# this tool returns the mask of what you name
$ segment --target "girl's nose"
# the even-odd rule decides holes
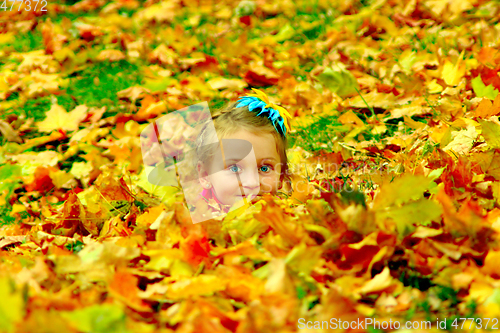
[[[260,178],[257,170],[248,170],[248,172],[244,172],[241,179],[242,185],[243,187],[251,189],[256,189],[260,187]]]

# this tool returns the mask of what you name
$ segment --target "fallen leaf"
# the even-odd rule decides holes
[[[66,112],[66,110],[61,106],[57,104],[53,104],[50,110],[46,112],[46,117],[43,121],[36,123],[38,129],[42,132],[51,132],[57,130],[71,131],[75,131],[79,129],[79,125],[87,116],[87,107],[83,105],[78,106],[70,112]]]
[[[2,120],[0,120],[0,132],[7,140],[8,141],[14,142],[21,143],[23,142],[19,135],[10,125],[10,124]]]
[[[213,89],[220,89],[241,90],[247,87],[247,83],[245,81],[238,79],[228,79],[220,77],[219,78],[215,78],[208,81],[207,84]]]
[[[463,50],[455,64],[448,60],[446,60],[443,66],[442,75],[443,79],[448,86],[457,86],[460,82],[466,71],[466,67],[463,58],[464,52]]]

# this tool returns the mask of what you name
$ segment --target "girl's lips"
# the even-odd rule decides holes
[[[236,197],[241,198],[253,198],[257,196],[257,194],[243,195],[240,194],[236,195]]]

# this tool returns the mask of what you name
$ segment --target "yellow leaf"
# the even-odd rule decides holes
[[[500,261],[500,251],[490,251],[486,257],[484,262],[484,266],[480,270],[485,274],[489,275],[496,276],[495,278],[500,277],[500,267],[498,264]]]
[[[5,33],[4,31],[4,33],[0,35],[0,44],[8,44],[14,41],[15,39],[14,33],[13,32]]]
[[[471,149],[474,142],[478,135],[474,126],[469,126],[466,130],[456,131],[451,133],[453,139],[442,149],[445,151],[452,151],[458,154],[467,154]]]
[[[393,107],[395,103],[395,97],[391,92],[390,94],[380,93],[375,90],[371,90],[370,92],[366,93],[362,93],[362,98],[360,95],[344,100],[342,104],[346,107],[363,108],[367,108],[368,106],[373,107],[385,109],[389,109]]]
[[[14,332],[15,323],[21,321],[24,315],[24,304],[23,297],[21,293],[13,290],[11,282],[6,278],[2,278],[0,281],[0,296],[2,300],[0,303],[0,331],[5,332]]]
[[[363,122],[352,110],[349,110],[349,111],[341,115],[338,119],[342,124],[346,124],[351,123],[355,124],[357,126],[364,127],[365,124]]]
[[[29,152],[21,154],[13,155],[10,158],[14,161],[18,162],[18,163],[23,165],[28,164],[34,166],[34,167],[39,166],[56,166],[61,159],[61,154],[54,151],[44,151],[42,152]]]
[[[491,121],[485,121],[480,119],[479,121],[481,125],[482,129],[482,136],[485,138],[486,142],[490,148],[500,148],[500,125],[495,122]]]
[[[464,51],[462,51],[455,65],[448,60],[447,60],[444,65],[442,73],[442,77],[446,84],[450,86],[457,86],[462,78],[465,74],[466,68],[465,62],[463,60]]]
[[[423,193],[427,190],[432,180],[426,177],[418,175],[406,174],[390,183],[382,184],[380,192],[377,195],[374,200],[374,209],[379,209],[394,205],[405,203],[413,199],[419,199],[423,197]]]
[[[86,118],[87,114],[87,107],[84,105],[78,105],[75,109],[68,113],[63,107],[57,104],[53,104],[50,110],[46,114],[46,118],[42,121],[36,123],[40,132],[50,132],[61,129],[67,131],[73,131],[78,130],[80,122]]]
[[[225,89],[236,90],[240,90],[246,87],[247,87],[247,83],[244,81],[240,79],[228,79],[220,77],[209,80],[207,83],[212,89]]]
[[[184,279],[168,285],[166,291],[166,297],[173,299],[183,299],[190,298],[194,296],[211,295],[214,293],[225,289],[227,281],[221,281],[217,276],[209,275],[201,275],[201,276],[190,278]]]
[[[382,272],[378,274],[372,279],[367,282],[359,289],[359,293],[366,294],[380,292],[394,285],[395,287],[402,283],[397,280],[396,280],[390,275],[390,271],[388,267],[385,267]]]
[[[268,263],[268,273],[267,280],[265,284],[265,288],[266,292],[271,293],[287,293],[294,289],[293,288],[292,283],[288,274],[286,265],[285,260],[281,259],[274,259]]]
[[[438,84],[436,79],[435,79],[427,83],[426,84],[427,88],[429,93],[432,94],[440,93],[442,92],[444,88],[439,84]]]
[[[59,171],[51,172],[49,173],[50,179],[51,177],[53,183],[56,187],[57,188],[71,188],[69,181],[70,181],[75,178],[74,177],[71,173],[66,173],[66,172],[62,170],[57,170]]]
[[[474,281],[471,285],[469,291],[469,298],[474,299],[476,302],[481,303],[483,302],[493,293],[494,289],[490,284],[483,282],[478,281]]]
[[[302,273],[309,276],[311,272],[317,263],[322,253],[321,249],[318,247],[308,247],[305,243],[301,243],[293,248],[288,254],[285,260],[291,269],[297,272]]]

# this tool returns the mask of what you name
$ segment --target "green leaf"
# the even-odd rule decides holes
[[[500,148],[500,125],[496,124],[496,123],[479,119],[482,129],[482,134],[486,141],[486,142],[490,148]]]
[[[440,177],[445,169],[447,168],[445,167],[441,167],[443,168],[440,168],[433,170],[429,173],[428,178],[434,180]]]
[[[397,229],[400,236],[404,237],[414,231],[416,225],[427,225],[432,221],[439,218],[442,213],[442,209],[439,204],[431,200],[425,199],[420,199],[422,200],[407,204],[401,207],[394,207],[387,211],[379,212],[377,215],[377,219],[391,218],[396,224]]]
[[[289,24],[287,24],[282,28],[281,28],[279,32],[274,37],[274,38],[277,42],[281,42],[292,38],[296,33],[295,29]]]
[[[500,305],[500,288],[496,288],[489,298],[487,298],[484,303],[485,306],[489,304],[495,304]]]
[[[67,312],[61,312],[62,316],[73,324],[73,325],[78,331],[85,332],[99,333],[116,332],[127,332],[125,325],[125,320],[126,316],[122,308],[116,305],[108,304],[104,304],[102,305],[95,305],[78,310]]]
[[[477,77],[471,81],[473,90],[477,97],[485,97],[491,100],[495,99],[499,92],[498,90],[494,88],[491,84],[487,86],[483,83],[482,78],[479,76]]]
[[[145,167],[139,176],[135,175],[131,179],[140,187],[150,194],[154,195],[160,198],[160,200],[166,204],[167,206],[172,204],[178,199],[176,195],[179,191],[178,187],[168,186],[161,186],[152,184],[148,181],[147,172],[146,168],[154,169],[151,167]]]
[[[21,172],[22,168],[18,165],[7,164],[0,167],[0,193],[7,189],[9,193],[13,190],[20,181],[19,177],[21,176]]]
[[[346,97],[350,95],[356,94],[359,89],[356,79],[344,66],[339,64],[335,70],[330,67],[326,68],[322,73],[317,76],[317,79],[327,88],[341,97]]]
[[[296,288],[297,294],[297,298],[300,300],[304,298],[307,294],[307,293],[301,286],[297,286]]]
[[[154,92],[158,92],[158,91],[162,92],[172,84],[172,79],[170,78],[163,78],[165,79],[157,80],[153,80],[145,79],[145,84],[144,82],[143,87],[148,89]]]
[[[301,243],[295,246],[288,254],[285,259],[285,261],[289,266],[293,270],[306,276],[310,275],[311,272],[314,268],[318,261],[321,256],[322,252],[320,247],[308,247],[305,243]]]
[[[411,200],[416,200],[421,198],[423,194],[429,187],[432,184],[433,180],[428,177],[417,175],[406,174],[390,183],[383,184],[380,191],[374,201],[374,209],[379,209],[391,206],[403,204]]]

